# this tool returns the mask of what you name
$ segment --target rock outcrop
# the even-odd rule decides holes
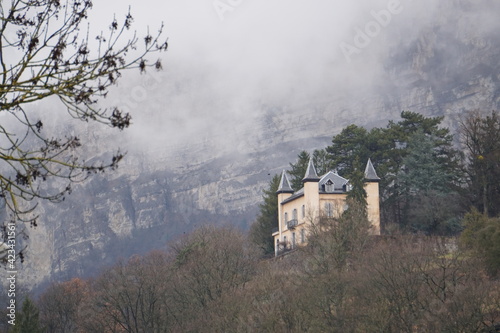
[[[271,177],[294,161],[299,151],[325,147],[334,135],[347,125],[353,123],[363,126],[384,126],[389,119],[397,119],[402,109],[420,112],[428,116],[445,116],[445,125],[456,129],[458,117],[465,111],[474,109],[491,110],[500,108],[500,37],[478,28],[466,14],[459,20],[445,15],[410,38],[395,38],[383,61],[384,70],[377,79],[380,83],[365,91],[338,94],[333,90],[329,96],[299,104],[279,105],[260,105],[250,123],[236,124],[232,133],[226,134],[232,148],[219,149],[216,142],[222,139],[199,136],[185,142],[143,145],[141,151],[130,151],[124,162],[115,173],[94,176],[87,182],[77,185],[65,202],[57,205],[42,203],[40,210],[41,217],[38,228],[30,229],[30,245],[26,261],[23,265],[20,280],[30,288],[41,287],[49,281],[67,279],[77,275],[86,276],[97,273],[101,267],[113,264],[116,260],[164,246],[171,240],[204,223],[229,223],[245,228],[253,221],[264,189]],[[87,151],[104,152],[105,148],[99,144],[108,139],[106,132],[90,132],[86,138],[96,144]],[[447,6],[466,6],[462,9],[467,13],[467,2],[455,1],[441,9],[447,13]]]

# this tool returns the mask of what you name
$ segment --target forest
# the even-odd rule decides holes
[[[275,176],[264,191],[259,214],[247,233],[232,227],[204,226],[170,244],[167,248],[118,262],[91,279],[76,279],[52,284],[38,297],[25,297],[14,327],[8,332],[409,332],[500,332],[500,183],[500,119],[498,113],[469,112],[461,118],[458,132],[454,134],[441,126],[442,117],[428,117],[405,110],[398,121],[390,121],[385,128],[366,128],[350,125],[333,137],[331,145],[311,153],[301,152],[289,171],[294,189],[299,190],[308,159],[312,156],[320,174],[332,169],[350,180],[353,188],[349,195],[349,207],[340,217],[323,219],[308,231],[308,245],[274,258],[271,231],[277,224],[277,189],[279,177]],[[381,236],[371,236],[365,210],[362,168],[369,157],[372,161],[380,178],[381,204],[383,231]]]

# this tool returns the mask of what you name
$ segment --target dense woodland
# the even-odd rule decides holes
[[[500,332],[500,188],[500,119],[497,112],[486,113],[470,112],[461,119],[459,133],[452,135],[448,129],[441,127],[442,118],[428,118],[412,112],[403,112],[399,121],[392,121],[384,128],[367,129],[352,124],[332,138],[332,145],[311,154],[320,174],[334,168],[355,186],[349,196],[349,208],[340,218],[323,218],[309,229],[308,245],[276,258],[265,256],[273,251],[270,230],[277,225],[277,189],[279,177],[275,176],[264,193],[259,216],[247,234],[230,227],[203,227],[171,244],[168,248],[117,263],[91,280],[76,279],[51,285],[41,296],[25,299],[12,332],[385,332]],[[363,169],[370,157],[380,177],[383,236],[371,236],[364,206]],[[300,188],[309,154],[303,151],[289,168],[294,190]]]
[[[280,257],[265,260],[242,232],[228,227],[203,227],[174,244],[166,251],[156,251],[144,256],[138,256],[107,269],[94,279],[76,279],[51,285],[35,302],[27,298],[19,312],[15,332],[385,332],[495,332],[495,325],[500,323],[500,285],[485,269],[489,263],[482,260],[467,248],[440,237],[405,235],[373,238],[367,234],[368,223],[360,206],[353,202],[349,213],[337,220],[325,221],[320,230],[311,230],[308,246]],[[486,218],[477,212],[469,215],[469,221]]]

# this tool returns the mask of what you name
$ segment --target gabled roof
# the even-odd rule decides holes
[[[278,195],[280,193],[292,193],[294,192],[290,185],[289,181],[286,174],[285,170],[283,170],[280,183],[277,191]]]
[[[380,180],[371,161],[371,159],[369,159],[366,166],[364,176],[365,174],[365,180],[370,181],[375,181],[373,182],[380,181]]]
[[[305,176],[303,179],[303,182],[307,182],[309,181],[314,182],[318,182],[320,178],[318,176],[315,168],[313,162],[312,158],[310,158],[308,166],[306,171]]]
[[[345,184],[346,186],[349,182],[346,178],[342,177],[335,172],[331,171],[329,171],[329,172],[322,176],[320,180],[319,181],[319,189],[321,190],[323,185],[324,185],[329,181],[331,181],[334,185],[334,190],[343,190]]]

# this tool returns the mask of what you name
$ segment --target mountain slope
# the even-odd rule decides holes
[[[351,123],[368,127],[385,125],[389,119],[397,119],[401,110],[409,110],[429,116],[445,116],[445,125],[456,129],[458,119],[463,112],[474,109],[488,110],[500,108],[500,75],[498,57],[500,53],[500,37],[472,1],[448,1],[440,4],[433,16],[414,29],[410,27],[410,22],[395,22],[349,65],[342,57],[333,60],[325,72],[343,72],[315,92],[290,91],[289,99],[261,99],[225,105],[221,96],[211,96],[204,100],[191,100],[188,95],[194,90],[202,88],[206,72],[190,72],[185,68],[167,69],[164,73],[140,78],[139,84],[148,94],[128,104],[137,120],[137,129],[118,138],[96,127],[81,134],[93,144],[85,148],[97,157],[110,149],[101,143],[119,141],[129,149],[126,159],[116,173],[95,176],[85,183],[78,185],[64,203],[54,205],[45,203],[41,205],[39,227],[30,230],[30,248],[20,279],[29,287],[41,286],[48,281],[95,274],[104,265],[110,265],[118,259],[156,248],[204,223],[230,223],[246,228],[254,219],[263,190],[271,178],[294,160],[299,151],[325,147],[342,128]],[[138,86],[131,79],[117,90],[117,96],[126,96]],[[190,104],[176,102],[185,95]],[[364,70],[373,71],[366,77]],[[499,6],[492,4],[492,12]],[[351,30],[346,40],[354,34]]]

